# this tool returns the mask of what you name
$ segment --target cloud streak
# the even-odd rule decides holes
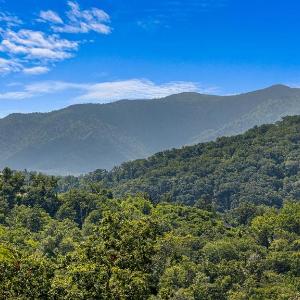
[[[23,73],[30,75],[38,75],[47,73],[51,70],[49,68],[40,66],[36,66],[38,67],[25,68],[23,69]]]
[[[41,11],[40,14],[40,19],[38,19],[38,21],[47,22],[58,24],[62,24],[64,23],[61,17],[55,12],[51,10],[47,10],[49,11]]]
[[[105,101],[109,102],[121,99],[142,99],[159,98],[178,93],[183,92],[195,92],[199,90],[199,86],[192,82],[172,82],[164,84],[156,84],[151,81],[147,80],[132,79],[132,80],[109,82],[94,84],[89,85],[84,94],[78,97],[77,99],[84,102]]]
[[[0,99],[11,100],[22,100],[42,96],[48,94],[57,94],[66,91],[74,91],[78,94],[72,102],[73,103],[107,103],[123,99],[149,99],[166,97],[166,96],[183,92],[191,92],[212,93],[216,92],[216,88],[209,88],[201,87],[198,83],[190,82],[172,82],[161,84],[156,84],[151,81],[143,79],[133,79],[129,80],[97,83],[77,83],[58,81],[48,81],[30,84],[25,86],[22,90],[8,92],[0,94]]]

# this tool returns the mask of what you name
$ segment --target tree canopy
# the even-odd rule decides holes
[[[183,299],[258,300],[263,299],[288,300],[300,298],[300,220],[299,165],[300,117],[291,117],[278,124],[255,128],[243,135],[231,138],[222,138],[215,142],[160,153],[148,159],[128,163],[110,172],[100,170],[85,176],[60,178],[34,173],[12,171],[8,167],[1,172],[0,180],[0,299]]]

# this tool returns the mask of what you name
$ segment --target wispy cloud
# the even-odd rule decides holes
[[[18,17],[8,13],[2,12],[0,12],[0,23],[3,23],[8,27],[18,26],[23,24],[23,23]]]
[[[47,67],[37,66],[38,67],[24,68],[23,71],[25,74],[34,75],[38,75],[47,73],[51,70]]]
[[[28,98],[29,98],[29,96],[28,92],[24,91],[23,92],[19,91],[21,92],[15,91],[17,92],[9,92],[1,93],[0,96],[0,100],[8,100],[6,99],[15,100],[22,100]]]
[[[42,82],[38,82],[26,85],[21,88],[23,89],[0,93],[0,99],[5,100],[21,100],[28,99],[45,95],[50,94],[55,94],[63,91],[72,90],[83,91],[88,88],[89,85],[73,83],[66,82],[60,81],[46,81]],[[14,83],[10,87],[19,87],[19,84]]]
[[[17,60],[11,59],[1,58],[0,56],[0,74],[5,74],[13,72],[18,72],[22,70],[22,66]]]
[[[68,1],[69,10],[66,14],[66,20],[64,21],[56,12],[52,11],[40,11],[40,19],[51,23],[52,28],[55,32],[64,33],[87,33],[93,31],[102,34],[107,34],[111,33],[112,29],[108,24],[110,23],[110,16],[104,11],[98,8],[93,8],[82,11],[78,3],[74,1]]]
[[[55,35],[47,35],[42,32],[22,29],[18,31],[14,31],[10,29],[8,30],[0,31],[2,38],[0,46],[0,51],[13,56],[17,55],[28,60],[50,61],[54,61],[61,60],[72,57],[72,51],[77,50],[78,46],[78,42],[70,41],[66,39],[62,39]]]
[[[178,93],[183,92],[196,92],[201,90],[198,84],[191,82],[173,82],[162,84],[156,84],[151,81],[147,80],[132,79],[132,80],[109,82],[107,82],[89,85],[86,89],[84,94],[78,97],[77,100],[87,102],[96,101],[106,101],[108,102],[121,99],[136,99],[159,98]]]
[[[146,99],[159,98],[178,93],[185,92],[216,93],[216,87],[203,87],[199,84],[194,82],[172,82],[161,84],[157,84],[151,81],[143,79],[132,79],[130,80],[95,83],[77,83],[58,81],[48,81],[35,83],[24,86],[21,90],[7,92],[0,94],[0,99],[13,100],[19,100],[32,98],[49,94],[56,94],[65,91],[75,91],[77,94],[73,102],[78,103],[92,102],[99,103],[107,103],[122,99]]]
[[[51,10],[46,10],[48,11],[41,11],[40,14],[40,19],[37,20],[44,22],[49,22],[57,24],[62,24],[64,23],[61,17],[55,12]]]
[[[102,34],[109,34],[111,30],[110,26],[106,25],[110,22],[109,14],[98,8],[94,8],[81,10],[77,2],[72,1],[68,1],[69,10],[66,13],[66,20],[60,17],[57,12],[50,10],[40,11],[38,22],[49,24],[49,28],[44,32],[35,28],[27,29],[25,24],[17,17],[8,13],[0,12],[0,73],[5,74],[13,72],[20,72],[31,75],[40,75],[48,72],[55,62],[71,58],[75,55],[79,48],[80,42],[63,36],[64,33],[88,33],[92,31]]]

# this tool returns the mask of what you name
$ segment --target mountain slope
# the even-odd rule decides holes
[[[230,137],[218,138],[216,142],[212,142],[161,152],[146,159],[125,163],[109,172],[97,171],[78,179],[81,184],[100,181],[105,186],[113,190],[115,196],[119,197],[128,194],[147,193],[154,202],[168,201],[188,204],[212,205],[221,211],[235,209],[243,203],[281,207],[284,201],[289,199],[300,200],[300,116],[285,117],[284,120],[273,125],[263,125],[252,129],[241,135]],[[63,181],[69,181],[66,177]]]
[[[262,90],[245,94],[225,97],[186,93],[171,96],[161,99],[147,100],[121,101],[103,105],[97,104],[75,105],[61,110],[48,113],[22,114],[14,114],[0,120],[0,168],[7,166],[17,169],[24,169],[35,170],[55,174],[75,174],[87,172],[99,168],[109,169],[125,161],[143,158],[162,150],[212,140],[219,136],[236,134],[244,131],[254,126],[279,120],[282,116],[300,114],[300,89],[293,89],[282,85],[278,85]]]

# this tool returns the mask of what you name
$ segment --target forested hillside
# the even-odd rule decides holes
[[[239,207],[240,203],[250,203],[256,205],[262,204],[280,207],[285,199],[300,199],[300,116],[285,117],[284,120],[273,125],[265,125],[254,128],[241,135],[230,137],[219,138],[216,142],[211,142],[183,148],[178,150],[171,150],[159,153],[147,159],[125,163],[109,172],[100,170],[81,177],[66,177],[60,180],[61,191],[71,186],[80,187],[92,182],[100,182],[104,187],[112,189],[115,196],[122,197],[127,194],[146,193],[154,203],[162,201],[181,203],[190,205],[208,203],[217,209],[223,211]]]
[[[54,177],[30,172],[18,172],[5,168],[0,177],[0,299],[158,299],[241,300],[248,299],[291,300],[300,298],[300,191],[300,116],[286,118],[279,123],[253,128],[244,134],[194,146],[159,153],[147,159],[126,163],[111,171],[99,170],[82,177]]]
[[[157,152],[168,149],[181,147],[215,139],[220,136],[238,134],[256,125],[278,121],[282,116],[300,114],[300,90],[281,85],[277,85],[266,89],[245,94],[225,97],[204,95],[193,93],[186,93],[170,96],[162,99],[130,101],[126,100],[103,105],[97,104],[76,105],[57,111],[41,114],[14,114],[0,120],[0,169],[8,166],[14,169],[25,169],[60,175],[86,173],[98,168],[109,169],[123,162],[140,158],[145,158]]]

